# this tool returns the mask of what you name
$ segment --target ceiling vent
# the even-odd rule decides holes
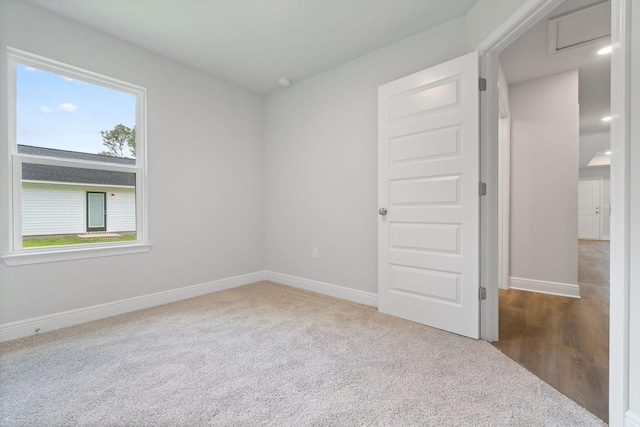
[[[548,21],[548,44],[549,54],[553,54],[602,40],[611,36],[611,6],[610,1],[606,1],[553,18]]]

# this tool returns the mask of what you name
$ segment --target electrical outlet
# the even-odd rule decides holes
[[[318,248],[316,247],[312,247],[312,258],[314,259],[318,259],[319,257]]]

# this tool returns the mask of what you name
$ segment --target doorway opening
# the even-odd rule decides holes
[[[610,61],[606,55],[598,55],[597,51],[610,44],[610,3],[601,1],[567,0],[505,48],[499,56],[503,71],[499,79],[499,131],[501,142],[498,170],[500,178],[498,255],[499,307],[499,339],[495,346],[563,393],[604,420],[608,419],[609,333],[609,200],[609,166],[605,164],[610,141],[608,124],[601,119],[609,115],[610,83]],[[580,38],[576,27],[596,31]]]

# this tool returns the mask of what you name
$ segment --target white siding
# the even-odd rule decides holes
[[[22,236],[36,235],[67,234],[80,233],[85,231],[85,193],[77,187],[58,185],[30,183],[24,183],[22,199]]]
[[[136,231],[135,202],[135,188],[117,188],[75,185],[33,183],[27,182],[22,185],[22,236],[84,233],[86,229],[86,191],[107,192],[107,231]],[[110,194],[115,194],[115,199],[111,199]]]
[[[107,231],[115,232],[136,231],[136,217],[135,190],[132,188],[118,188],[106,190],[107,194]],[[115,195],[114,199],[110,198],[111,194]]]

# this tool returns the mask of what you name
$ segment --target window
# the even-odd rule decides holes
[[[9,141],[11,161],[12,204],[11,253],[2,257],[6,265],[14,265],[148,251],[146,225],[145,122],[145,89],[137,86],[17,50],[8,49],[9,98]]]

